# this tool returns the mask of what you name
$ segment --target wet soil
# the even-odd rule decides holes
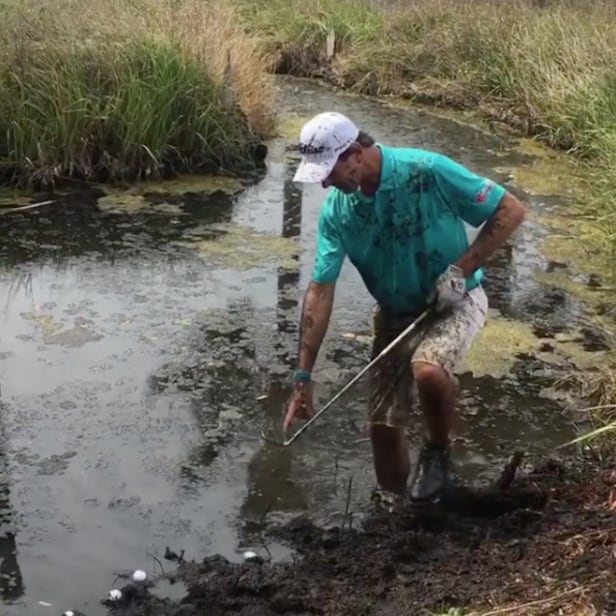
[[[314,524],[307,516],[298,517],[283,525],[272,525],[263,540],[273,537],[288,544],[297,556],[289,562],[271,563],[259,557],[235,564],[218,555],[183,563],[164,577],[187,587],[186,595],[179,601],[162,600],[148,592],[123,604],[108,604],[112,614],[179,616],[230,614],[255,615],[296,614],[440,614],[458,608],[458,613],[573,614],[616,614],[616,572],[613,567],[616,545],[616,517],[609,507],[611,492],[615,487],[616,465],[604,464],[601,468],[589,460],[574,464],[550,459],[527,464],[511,485],[493,485],[476,491],[457,485],[446,501],[430,511],[393,514],[373,513],[355,525],[350,513],[341,525],[325,527]]]

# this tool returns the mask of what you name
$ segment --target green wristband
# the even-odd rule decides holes
[[[311,373],[305,370],[298,370],[296,371],[295,371],[293,376],[293,380],[296,381],[310,382],[311,380]]]

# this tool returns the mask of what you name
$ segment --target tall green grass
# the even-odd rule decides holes
[[[246,28],[261,37],[270,52],[300,75],[323,74],[327,34],[333,31],[337,44],[337,54],[326,67],[330,78],[351,89],[371,94],[410,94],[423,91],[436,101],[448,97],[462,106],[480,106],[487,113],[508,119],[557,147],[565,147],[585,155],[614,145],[602,142],[603,131],[616,131],[616,6],[606,0],[546,2],[546,8],[538,8],[538,2],[527,0],[496,2],[489,0],[419,0],[383,3],[366,0],[268,0],[267,4],[252,0],[235,0]]]
[[[47,186],[68,178],[114,181],[161,177],[184,171],[237,171],[252,167],[254,145],[272,130],[271,91],[266,59],[251,39],[240,30],[230,8],[193,0],[104,0],[91,4],[69,0],[23,0],[0,4],[5,26],[0,34],[0,178],[7,182]]]

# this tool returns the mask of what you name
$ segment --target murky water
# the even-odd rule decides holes
[[[324,190],[310,186],[302,193],[290,183],[296,162],[285,150],[286,138],[272,143],[266,178],[234,199],[219,193],[211,204],[193,193],[181,199],[157,198],[158,207],[127,212],[98,208],[95,196],[75,196],[62,205],[2,217],[2,296],[0,452],[3,467],[0,515],[7,532],[0,545],[2,614],[56,614],[71,607],[91,616],[105,613],[96,600],[105,596],[118,570],[156,567],[148,552],[161,558],[166,545],[195,558],[215,551],[235,560],[247,546],[284,559],[284,548],[258,542],[261,525],[276,516],[305,511],[333,520],[345,512],[348,480],[353,476],[351,511],[363,506],[372,487],[370,451],[364,428],[365,389],[359,384],[291,449],[281,450],[259,440],[262,426],[278,434],[296,349],[299,301],[310,275],[317,217]],[[463,393],[455,451],[461,474],[468,478],[487,477],[499,470],[500,461],[519,445],[542,452],[572,436],[572,429],[558,405],[542,390],[550,381],[541,362],[521,359],[501,376],[461,375]],[[334,95],[314,84],[282,87],[283,107],[301,117],[332,106],[357,118],[379,141],[438,149],[501,181],[493,168],[522,159],[508,143],[425,113],[397,110],[349,96]],[[544,287],[534,280],[532,270],[547,267],[540,250],[541,227],[529,222],[492,261],[486,286],[493,309],[543,335],[571,329],[584,314],[576,299]],[[347,263],[338,288],[333,320],[316,371],[318,402],[325,402],[367,359],[371,301],[358,276]],[[550,203],[534,198],[533,207],[544,210]],[[411,430],[416,444],[420,424]]]

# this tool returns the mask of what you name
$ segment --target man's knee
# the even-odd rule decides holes
[[[445,386],[452,381],[444,368],[438,365],[421,361],[417,361],[412,363],[413,377],[418,389],[429,389],[436,390]]]
[[[404,437],[404,429],[401,427],[396,427],[380,423],[369,423],[368,429],[370,436],[373,440],[379,441],[379,443],[387,443],[394,445],[399,442],[400,439]]]

